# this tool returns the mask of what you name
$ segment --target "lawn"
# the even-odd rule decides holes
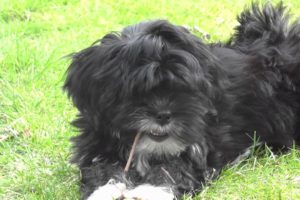
[[[176,24],[185,25],[189,27],[197,27],[211,36],[209,41],[226,41],[232,33],[232,29],[237,23],[235,19],[237,14],[251,1],[235,0],[217,0],[213,1],[195,0],[162,0],[158,1],[150,0],[80,0],[0,0],[0,199],[7,200],[15,200],[24,199],[28,200],[75,199],[80,197],[78,192],[80,175],[76,167],[69,164],[70,152],[71,152],[69,138],[77,134],[76,130],[70,126],[70,122],[75,118],[76,112],[67,97],[61,90],[69,62],[64,56],[88,46],[107,32],[119,30],[123,27],[142,20],[164,18]],[[259,154],[255,154],[248,160],[224,170],[220,178],[204,189],[195,199],[300,199],[300,151],[294,149],[289,153],[282,155],[273,155],[270,151],[266,150]],[[300,0],[286,0],[285,3],[293,13],[300,13]]]

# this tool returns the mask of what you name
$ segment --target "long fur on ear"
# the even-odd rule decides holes
[[[65,83],[63,87],[68,93],[68,94],[72,99],[76,107],[82,112],[89,109],[89,112],[93,112],[93,107],[98,103],[100,97],[102,96],[101,93],[105,92],[105,88],[101,84],[101,80],[95,74],[100,74],[103,69],[107,63],[110,59],[116,56],[117,52],[113,52],[115,48],[111,48],[114,41],[118,40],[117,36],[113,34],[108,34],[102,39],[98,42],[93,44],[92,46],[81,51],[77,53],[72,54],[72,62],[67,72],[67,77]]]

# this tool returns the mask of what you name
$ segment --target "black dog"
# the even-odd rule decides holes
[[[74,124],[82,133],[73,139],[75,150],[73,160],[80,168],[82,175],[82,199],[111,199],[115,198],[170,199],[179,197],[184,193],[193,193],[200,190],[206,180],[215,177],[222,168],[242,154],[257,140],[262,144],[267,144],[275,150],[288,149],[299,139],[300,99],[300,23],[294,23],[289,27],[288,17],[282,4],[274,7],[268,4],[261,9],[256,5],[242,13],[238,19],[240,23],[236,28],[236,33],[227,44],[205,44],[183,27],[173,25],[165,21],[150,21],[127,27],[120,34],[112,33],[106,35],[96,44],[73,55],[73,60],[64,86],[79,111],[79,115]],[[123,173],[136,133],[142,134],[135,149],[134,158],[128,173]]]

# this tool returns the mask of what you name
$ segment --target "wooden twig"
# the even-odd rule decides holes
[[[127,173],[130,167],[132,161],[136,146],[140,137],[141,133],[142,132],[138,132],[136,135],[131,149],[130,152],[126,165],[124,169],[124,172]]]

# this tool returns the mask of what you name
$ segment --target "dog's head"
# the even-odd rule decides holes
[[[68,76],[64,86],[82,115],[90,117],[90,122],[95,130],[100,129],[113,137],[118,139],[128,146],[132,144],[134,135],[138,132],[143,133],[137,149],[140,154],[165,155],[175,155],[180,153],[188,146],[194,143],[206,145],[207,128],[209,119],[216,114],[216,110],[214,100],[218,99],[221,78],[216,66],[216,61],[208,47],[184,28],[172,25],[165,21],[150,21],[127,27],[120,33],[112,33],[105,36],[96,44],[74,55],[73,60],[68,72]]]

